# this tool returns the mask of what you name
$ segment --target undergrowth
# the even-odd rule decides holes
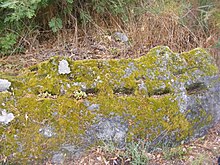
[[[141,53],[144,49],[148,49],[157,45],[164,45],[168,46],[175,51],[187,51],[196,47],[204,47],[216,51],[216,48],[220,49],[218,40],[220,24],[220,6],[217,0],[195,0],[191,1],[159,0],[148,1],[140,0],[94,0],[90,1],[86,0],[82,1],[78,0],[59,0],[55,1],[45,0],[36,0],[30,1],[22,0],[18,1],[2,0],[0,3],[0,56],[5,56],[20,52],[25,52],[25,50],[34,47],[52,38],[61,40],[65,42],[70,38],[74,39],[75,46],[79,46],[82,38],[94,35],[96,40],[101,35],[111,34],[115,31],[121,31],[128,35],[133,49],[137,49],[137,53]]]

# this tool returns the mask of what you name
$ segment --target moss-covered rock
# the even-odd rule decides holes
[[[197,135],[202,135],[213,123],[219,119],[220,89],[218,73],[218,69],[210,55],[202,49],[195,49],[189,52],[180,54],[174,53],[167,47],[154,47],[149,53],[137,59],[105,60],[95,60],[73,61],[59,57],[54,57],[49,60],[24,70],[18,76],[12,76],[5,73],[0,75],[0,79],[6,79],[11,82],[10,90],[1,92],[0,95],[0,108],[14,114],[15,118],[8,124],[1,123],[0,128],[1,139],[0,148],[0,154],[8,157],[14,162],[21,162],[42,161],[49,158],[58,151],[72,153],[76,150],[63,149],[67,144],[68,148],[86,148],[101,140],[114,142],[121,146],[125,143],[125,139],[130,142],[133,139],[144,139],[153,143],[173,141],[178,142]]]

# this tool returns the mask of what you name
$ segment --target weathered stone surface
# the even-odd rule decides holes
[[[174,53],[167,47],[156,47],[147,54],[137,59],[72,61],[69,59],[64,59],[60,57],[56,57],[25,70],[15,77],[5,74],[0,76],[0,78],[9,80],[12,86],[11,91],[0,92],[0,108],[5,110],[14,114],[15,119],[7,125],[1,125],[0,129],[0,133],[5,142],[0,144],[0,148],[4,148],[1,154],[6,155],[14,161],[41,160],[54,157],[53,160],[62,162],[65,154],[62,147],[66,144],[70,144],[77,148],[77,153],[85,149],[102,141],[106,142],[110,141],[117,144],[120,147],[124,145],[126,141],[139,138],[147,140],[153,144],[161,143],[178,142],[189,138],[203,135],[211,125],[220,119],[220,80],[217,69],[211,56],[202,49],[196,49],[182,54]],[[59,65],[62,60],[66,60],[64,69],[60,69]],[[57,151],[58,155],[53,156]]]
[[[57,153],[53,155],[52,160],[51,159],[52,164],[60,165],[64,165],[63,164],[65,160],[65,155],[62,153]]]
[[[106,143],[111,142],[118,145],[119,147],[123,147],[126,139],[126,135],[128,131],[128,124],[122,122],[124,120],[119,117],[116,117],[112,118],[108,118],[106,119],[102,118],[98,123],[91,126],[87,131],[87,133],[85,137],[87,142],[89,142],[90,145],[98,140],[100,140]]]

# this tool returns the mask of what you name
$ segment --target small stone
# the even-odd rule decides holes
[[[117,40],[118,40],[125,43],[128,42],[128,37],[123,33],[119,32],[115,32],[114,35],[116,39]]]
[[[14,115],[11,113],[7,113],[6,110],[3,109],[2,111],[2,115],[0,115],[0,123],[7,124],[13,120],[14,119]]]
[[[11,85],[11,82],[7,81],[9,80],[4,79],[0,79],[0,92],[8,90]]]
[[[59,74],[69,74],[71,72],[69,67],[69,63],[65,60],[61,60],[59,63],[58,70]]]

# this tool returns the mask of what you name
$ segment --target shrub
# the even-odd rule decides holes
[[[1,44],[0,54],[6,55],[14,52],[16,46],[22,46],[24,39],[28,38],[27,34],[31,35],[33,29],[40,31],[50,30],[53,33],[59,33],[62,28],[77,28],[78,25],[82,25],[85,33],[88,28],[87,27],[93,26],[97,28],[98,26],[113,27],[115,26],[121,30],[126,30],[130,28],[129,25],[134,25],[137,21],[139,24],[141,20],[140,18],[145,15],[153,15],[153,17],[163,19],[168,15],[172,15],[172,19],[174,18],[178,20],[179,25],[185,26],[189,32],[194,33],[194,31],[200,31],[204,32],[202,37],[208,37],[208,35],[215,33],[220,27],[220,6],[217,0],[196,0],[190,1],[160,0],[147,1],[143,0],[29,0],[31,1],[23,0],[2,0],[0,3],[0,37],[4,40]],[[21,42],[16,45],[14,40]],[[165,38],[161,38],[162,43]]]

